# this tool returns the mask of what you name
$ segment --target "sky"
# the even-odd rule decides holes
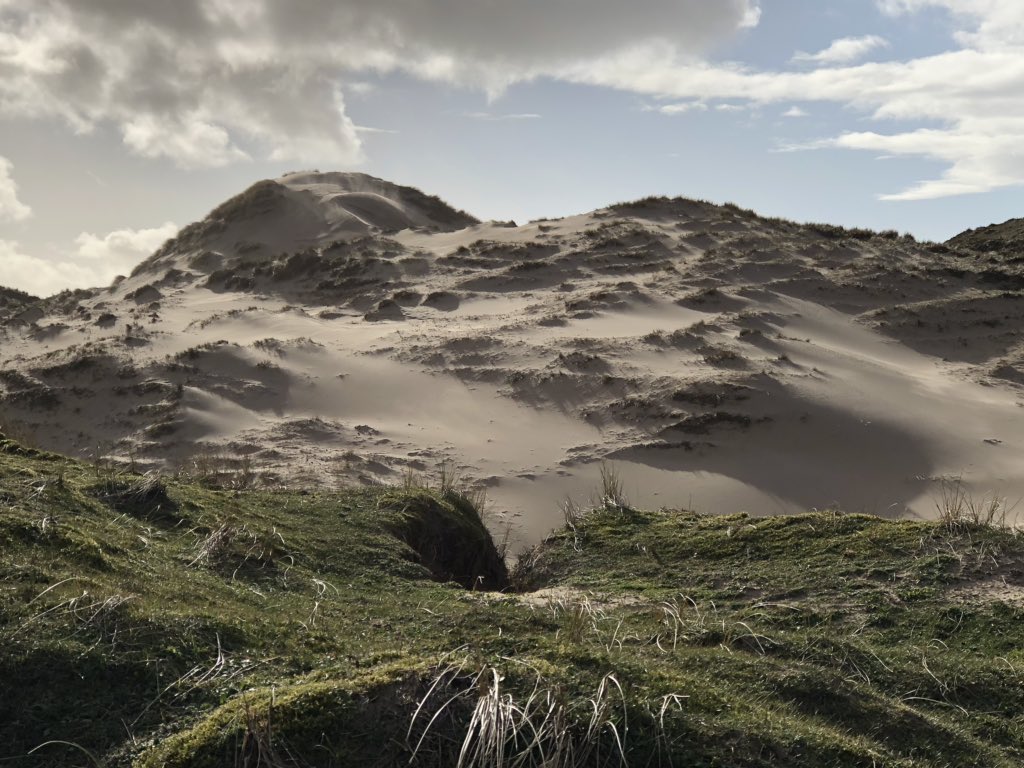
[[[483,219],[527,220],[586,212],[615,202],[657,194],[735,203],[768,216],[909,232],[924,240],[943,240],[965,229],[1024,215],[1024,1],[1012,0],[515,0],[0,0],[0,284],[44,296],[67,288],[100,286],[127,272],[174,233],[257,180],[300,169],[357,170],[423,189]]]

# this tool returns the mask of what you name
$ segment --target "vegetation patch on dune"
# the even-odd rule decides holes
[[[0,674],[0,758],[12,765],[182,767],[214,766],[497,765],[836,766],[1019,765],[1023,757],[1024,623],[1020,603],[970,586],[1024,583],[1024,543],[1011,531],[962,518],[937,522],[901,522],[830,512],[791,517],[708,516],[682,511],[640,512],[609,491],[594,510],[573,509],[563,528],[506,571],[470,497],[451,487],[380,488],[331,492],[226,491],[80,463],[4,440],[0,445]]]

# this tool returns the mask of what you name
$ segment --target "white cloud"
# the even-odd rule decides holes
[[[806,117],[810,114],[799,106],[794,106],[782,113],[782,117],[793,118],[801,118]]]
[[[18,187],[11,174],[13,167],[9,160],[0,155],[0,219],[19,221],[29,218],[32,214],[31,208],[20,201],[18,197]]]
[[[869,53],[880,48],[888,47],[889,43],[886,39],[876,35],[870,35],[859,37],[848,37],[835,40],[826,48],[814,54],[799,52],[792,57],[794,62],[809,62],[826,65],[833,64],[847,64],[861,59]]]
[[[138,155],[151,158],[166,157],[174,159],[180,166],[186,168],[223,166],[235,161],[250,159],[247,154],[232,144],[229,134],[224,128],[205,122],[198,118],[170,122],[161,120],[151,115],[142,115],[123,124],[123,142]]]
[[[74,251],[63,257],[51,259],[23,253],[17,241],[0,240],[0,286],[12,287],[40,296],[48,296],[68,288],[84,288],[108,285],[116,275],[126,274],[178,231],[177,226],[169,222],[159,227],[139,230],[125,229],[115,231],[103,236],[83,232],[76,238]]]
[[[358,96],[364,96],[374,92],[376,90],[376,86],[372,83],[364,81],[358,81],[349,83],[345,86],[345,90],[350,92]]]
[[[927,8],[939,8],[947,10],[959,24],[966,24],[968,28],[959,28],[955,36],[965,45],[990,49],[1007,45],[1021,45],[1024,41],[1024,27],[1022,23],[1022,7],[1019,0],[877,0],[877,4],[885,12],[894,16],[918,12]]]
[[[388,129],[370,126],[365,126],[355,125],[354,130],[360,134],[383,134],[396,135],[400,133],[400,131],[393,129]]]
[[[518,113],[498,114],[487,112],[473,112],[466,113],[466,117],[479,120],[490,121],[529,120],[540,119],[541,115],[534,113]]]
[[[0,116],[60,117],[78,132],[109,122],[120,128],[127,149],[146,157],[169,157],[184,167],[217,166],[255,156],[349,166],[362,158],[360,135],[346,113],[342,89],[365,94],[364,76],[397,71],[428,79],[481,88],[493,96],[512,83],[549,75],[569,65],[604,59],[607,54],[661,43],[680,55],[692,55],[758,21],[757,0],[646,0],[642,13],[618,0],[589,0],[584,10],[578,0],[522,0],[500,3],[459,0],[432,3],[403,0],[306,0],[300,8],[283,0],[75,0],[0,0]]]
[[[880,195],[885,200],[920,200],[984,192],[996,188],[1019,184],[1024,177],[1024,158],[1019,151],[1021,138],[1024,134],[1024,120],[1019,122],[1009,133],[990,132],[983,126],[976,130],[946,131],[930,129],[921,129],[903,134],[885,135],[869,132],[847,133],[831,141],[834,146],[872,151],[892,156],[923,156],[950,163],[950,168],[941,178],[920,182],[901,192]]]
[[[708,106],[704,102],[698,101],[684,102],[650,106],[650,105],[644,107],[644,111],[652,111],[667,115],[673,115],[684,114],[690,112],[704,112],[708,110]]]
[[[702,102],[721,99],[745,100],[753,104],[820,101],[838,103],[866,113],[875,120],[899,120],[926,126],[906,130],[851,132],[815,143],[815,147],[835,147],[938,160],[948,166],[938,179],[924,179],[903,190],[886,192],[883,199],[898,200],[922,199],[986,191],[1024,183],[1024,98],[1024,2],[1004,0],[879,0],[888,13],[905,13],[936,5],[949,9],[960,31],[956,36],[959,47],[939,54],[903,61],[889,61],[848,66],[821,66],[808,71],[760,71],[734,64],[717,65],[678,57],[668,48],[626,51],[585,67],[571,67],[560,74],[565,80],[633,91],[675,103],[680,100]]]
[[[116,230],[102,237],[84,231],[76,238],[77,256],[101,266],[109,276],[103,283],[119,274],[126,274],[140,262],[159,248],[163,243],[177,234],[178,228],[174,223],[168,222],[159,227],[135,230],[131,229]]]
[[[740,28],[747,29],[755,28],[759,25],[762,13],[762,10],[756,1],[747,5],[739,24]]]
[[[22,253],[17,242],[4,240],[0,240],[0,286],[15,288],[37,296],[47,296],[71,285],[84,286],[91,283],[94,273],[85,266],[71,262],[55,262]]]

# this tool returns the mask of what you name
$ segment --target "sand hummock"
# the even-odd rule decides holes
[[[1024,276],[1015,262],[901,237],[766,219],[738,208],[688,200],[650,199],[560,220],[483,223],[419,192],[361,174],[303,173],[259,183],[191,226],[113,287],[39,300],[18,296],[0,307],[0,416],[34,443],[80,456],[111,456],[152,468],[245,467],[247,478],[292,484],[401,483],[409,473],[431,474],[443,462],[488,492],[496,527],[511,521],[516,542],[533,541],[561,519],[559,503],[568,496],[584,503],[595,493],[602,461],[613,461],[631,501],[644,506],[686,506],[709,512],[779,513],[831,507],[890,516],[932,516],[942,479],[961,478],[976,492],[1024,498],[1024,342]]]

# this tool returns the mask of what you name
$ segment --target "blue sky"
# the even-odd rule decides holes
[[[0,283],[40,293],[109,282],[171,235],[253,181],[301,168],[359,170],[423,189],[483,218],[525,220],[566,215],[649,194],[680,195],[741,204],[767,215],[910,232],[921,238],[942,240],[964,229],[1023,215],[1024,143],[1024,4],[1016,0],[715,0],[648,0],[627,5],[606,0],[525,0],[511,5],[469,0],[304,0],[183,0],[170,6],[157,0],[0,0]]]

